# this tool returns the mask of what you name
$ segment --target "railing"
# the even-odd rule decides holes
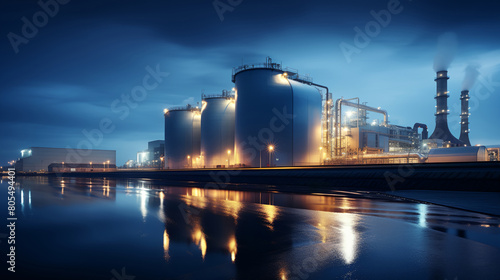
[[[210,95],[202,94],[202,100],[209,98],[220,98],[233,99],[235,97],[234,93],[228,90],[223,90],[221,94],[216,94]]]
[[[251,69],[271,69],[282,70],[281,64],[270,62],[266,62],[264,63],[248,64],[242,65],[238,67],[233,68],[232,75],[232,80],[234,83],[235,79],[235,75],[243,71]]]
[[[311,76],[305,75],[299,75],[297,69],[286,67],[283,69],[281,64],[272,62],[271,58],[267,57],[266,62],[262,63],[248,64],[242,65],[238,67],[233,68],[232,75],[232,82],[235,82],[235,75],[243,71],[253,69],[273,69],[282,71],[287,73],[289,79],[295,80],[301,82],[310,83],[314,82]]]
[[[192,106],[192,105],[189,104],[185,106],[170,107],[168,110],[169,111],[197,111],[201,110],[197,107]]]

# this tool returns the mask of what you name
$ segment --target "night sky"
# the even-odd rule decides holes
[[[315,82],[330,87],[334,99],[359,97],[370,106],[381,107],[389,112],[389,123],[407,126],[419,122],[428,124],[431,134],[434,128],[435,99],[434,60],[438,52],[438,63],[449,63],[449,125],[453,135],[459,137],[459,97],[467,66],[479,77],[471,88],[471,144],[500,144],[500,18],[500,4],[493,1],[357,1],[279,1],[245,0],[121,1],[12,0],[1,2],[1,64],[0,89],[3,99],[0,104],[2,139],[0,166],[20,157],[20,150],[29,147],[77,147],[86,137],[84,132],[100,128],[100,122],[112,122],[113,132],[103,134],[103,139],[92,144],[93,149],[117,149],[117,165],[136,158],[136,152],[147,148],[147,141],[162,139],[164,131],[163,108],[199,102],[201,93],[214,94],[233,87],[231,80],[231,69],[244,63],[264,62],[266,56],[313,77]],[[127,98],[142,82],[147,73],[156,71],[160,73],[148,82],[146,94],[127,102]],[[39,3],[50,3],[48,16]]]

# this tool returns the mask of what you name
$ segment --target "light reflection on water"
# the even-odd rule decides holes
[[[260,212],[264,218],[266,222],[266,226],[271,230],[273,230],[273,224],[275,220],[278,216],[279,214],[279,210],[277,206],[264,204],[260,204],[259,203],[258,208]]]
[[[142,187],[141,187],[139,195],[140,203],[140,208],[143,219],[144,220],[145,220],[148,213],[148,209],[147,204],[149,196],[146,190]]]
[[[163,244],[165,260],[169,261],[168,260],[170,257],[168,252],[169,248],[169,244],[170,240],[166,228],[163,235]]]
[[[353,192],[339,192],[332,195],[308,195],[208,189],[193,187],[169,187],[146,180],[125,180],[33,177],[20,179],[19,193],[21,206],[25,205],[25,192],[29,194],[28,212],[38,220],[30,220],[28,214],[18,232],[26,234],[33,250],[26,251],[24,255],[31,256],[33,261],[41,261],[38,254],[33,252],[41,244],[51,241],[53,246],[66,247],[68,243],[78,251],[98,241],[99,259],[88,262],[89,271],[79,273],[107,273],[112,269],[128,265],[127,271],[134,270],[137,277],[157,279],[183,277],[194,279],[295,279],[335,277],[371,278],[373,269],[382,269],[371,264],[393,263],[393,272],[406,278],[435,278],[436,274],[443,279],[453,277],[453,272],[471,275],[467,268],[474,259],[484,261],[499,257],[499,220],[495,218],[429,205],[394,201]],[[64,242],[47,235],[33,236],[28,234],[33,228],[40,229],[38,222],[54,228],[66,238]],[[469,255],[448,256],[450,244]],[[73,255],[76,271],[85,264],[85,260]],[[486,275],[499,272],[495,265],[483,270]],[[130,248],[130,244],[135,244],[133,251],[111,248],[116,243],[119,248]],[[437,254],[443,256],[428,262],[426,257]],[[70,226],[77,226],[78,231],[70,230]],[[87,233],[83,235],[74,235],[79,231]],[[448,269],[434,269],[444,265]],[[448,245],[441,248],[444,239]],[[467,239],[481,242],[476,244]],[[49,267],[54,264],[44,263]]]
[[[342,255],[344,260],[346,264],[352,264],[356,257],[357,251],[358,234],[355,229],[357,217],[353,215],[341,215],[340,220],[342,225],[340,230],[341,234],[342,243]]]
[[[427,225],[426,221],[427,217],[427,209],[428,205],[424,204],[418,204],[419,220],[419,225],[422,227],[426,227]]]

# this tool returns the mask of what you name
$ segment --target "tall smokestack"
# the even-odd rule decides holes
[[[437,106],[436,107],[436,126],[434,131],[428,139],[440,139],[447,144],[454,146],[462,146],[463,144],[460,140],[456,139],[451,133],[448,126],[447,117],[448,113],[447,100],[448,98],[447,81],[449,78],[446,70],[442,70],[437,72],[436,82],[437,90],[436,97],[435,97]]]
[[[463,144],[467,146],[471,146],[469,138],[469,92],[468,90],[465,90],[461,91],[461,98],[460,96],[461,104],[461,112],[460,116],[461,128],[460,136],[459,140],[464,143]]]

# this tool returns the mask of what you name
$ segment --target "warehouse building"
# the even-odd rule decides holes
[[[76,171],[80,169],[80,165],[90,171],[100,171],[102,168],[107,170],[116,168],[116,150],[110,150],[79,149],[61,148],[32,147],[21,151],[21,158],[16,162],[15,166],[17,172],[49,172],[49,165],[53,164],[50,171],[55,172],[53,168],[58,168],[58,170],[65,170],[67,166],[70,169],[66,171]]]

